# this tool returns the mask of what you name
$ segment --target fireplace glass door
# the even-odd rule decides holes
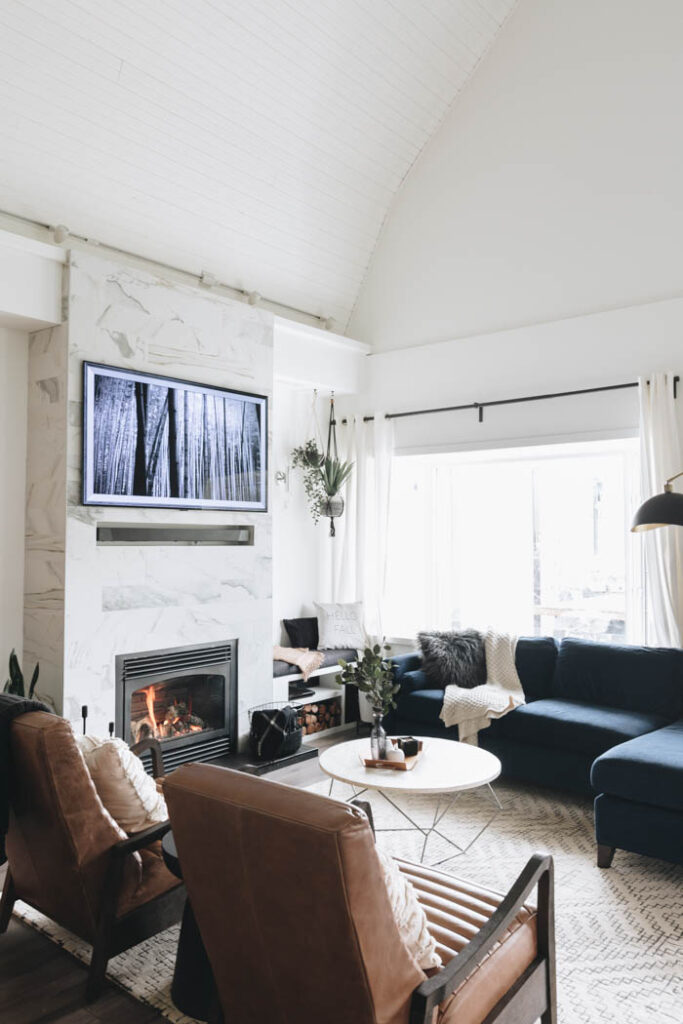
[[[224,675],[212,673],[194,673],[162,682],[143,686],[132,692],[130,702],[130,736],[133,743],[148,738],[154,738],[162,742],[190,735],[213,731],[224,728],[227,681]]]

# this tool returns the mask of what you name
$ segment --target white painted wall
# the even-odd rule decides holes
[[[373,354],[368,359],[369,371],[365,391],[356,404],[363,412],[421,409],[623,383],[658,370],[672,370],[683,375],[683,298],[453,341]],[[620,436],[638,433],[638,406],[636,389],[486,409],[481,425],[474,410],[395,420],[397,449],[405,451],[489,447]],[[683,379],[677,406],[683,439]]]
[[[683,4],[678,0],[521,0],[442,126],[414,166],[390,212],[347,332],[384,350],[449,339],[681,295],[683,255],[683,134],[680,129],[680,99],[683,94]],[[554,376],[561,377],[575,360],[567,352]]]
[[[24,535],[25,519],[28,346],[28,335],[20,331],[0,328],[0,478],[3,482],[0,510],[0,688],[4,685],[8,656],[14,646],[21,660],[23,648]]]
[[[274,391],[272,422],[273,446],[272,500],[273,512],[273,643],[289,642],[282,631],[281,619],[314,614],[313,601],[324,599],[325,550],[327,529],[322,522],[315,526],[308,509],[300,470],[293,470],[291,466],[291,450],[306,441],[310,417],[311,395],[309,391],[276,381]],[[286,473],[286,481],[278,482],[273,479],[278,472]]]
[[[0,324],[20,330],[36,330],[48,325],[58,323],[61,319],[62,270],[66,255],[61,248],[0,229]]]
[[[273,515],[273,589],[274,643],[288,642],[281,628],[281,619],[314,614],[313,602],[331,600],[331,569],[330,554],[335,541],[330,538],[327,522],[313,523],[306,500],[301,471],[291,468],[291,451],[312,436],[311,408],[314,390],[319,392],[317,407],[323,444],[326,440],[330,392],[334,391],[340,408],[361,390],[367,374],[369,347],[347,338],[276,317],[274,335],[274,373],[272,479],[280,472],[286,474],[286,481],[274,481],[272,491]]]

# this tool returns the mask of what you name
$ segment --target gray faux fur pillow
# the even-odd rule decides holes
[[[429,680],[434,686],[444,689],[447,685],[456,684],[465,688],[471,688],[486,683],[487,675],[484,642],[481,634],[472,629],[460,632],[420,632],[417,637],[423,656],[423,669]]]

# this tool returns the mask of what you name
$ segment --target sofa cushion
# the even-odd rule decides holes
[[[490,725],[496,735],[543,747],[556,747],[577,751],[596,757],[616,744],[667,725],[667,720],[661,716],[609,707],[597,707],[579,702],[552,698],[535,701],[518,708]]]
[[[420,724],[435,725],[442,725],[439,716],[443,705],[444,693],[443,689],[423,689],[410,692],[401,692],[397,698],[396,717]]]
[[[575,701],[584,701],[588,704],[663,715],[670,721],[683,714],[683,651],[675,649],[634,647],[603,644],[568,638],[561,642],[552,696]]]
[[[599,793],[605,793],[632,801],[683,811],[683,719],[665,727],[620,744],[607,751],[594,762],[591,772],[592,787]]]
[[[551,696],[553,680],[558,654],[558,645],[553,637],[519,637],[515,654],[515,662],[517,670],[524,692],[527,701],[532,701]]]
[[[431,688],[426,673],[421,669],[405,672],[400,678],[401,688],[401,692],[409,693],[415,691],[428,690]],[[443,690],[439,688],[442,702],[443,702]]]

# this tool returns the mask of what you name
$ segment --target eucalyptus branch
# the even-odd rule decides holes
[[[366,647],[358,661],[352,665],[340,658],[339,664],[343,671],[337,678],[338,684],[353,684],[362,692],[366,693],[372,706],[385,714],[397,705],[394,698],[401,685],[395,681],[393,664],[382,656],[382,650],[389,651],[389,646],[376,644],[372,647]]]

